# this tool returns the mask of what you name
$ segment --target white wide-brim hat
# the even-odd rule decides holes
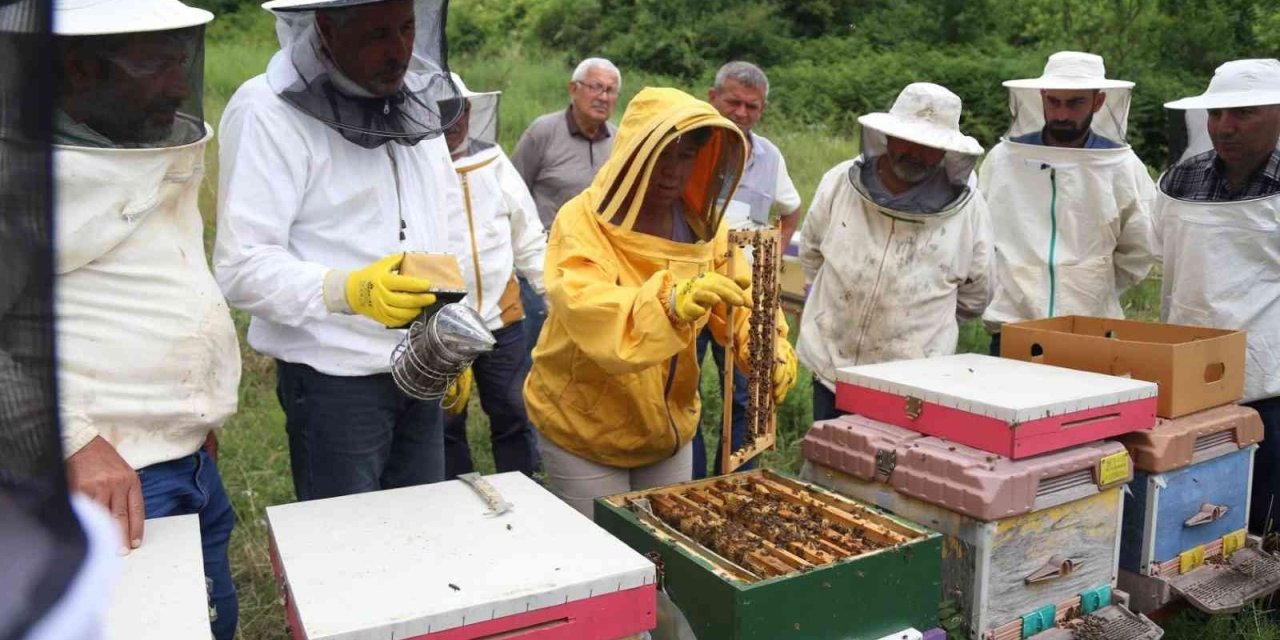
[[[501,91],[475,92],[469,89],[458,74],[455,72],[451,72],[450,75],[454,84],[458,87],[462,98],[476,98],[496,96],[501,95]]]
[[[56,0],[53,10],[53,32],[60,36],[89,36],[174,30],[202,25],[214,20],[213,14],[206,10],[188,6],[177,0]]]
[[[1166,108],[1183,110],[1198,109],[1220,109],[1280,104],[1280,59],[1243,59],[1227,62],[1218,67],[1205,92],[1198,96],[1182,98],[1165,104]]]
[[[969,155],[980,155],[984,149],[975,139],[960,132],[959,123],[962,106],[960,98],[949,90],[937,84],[921,82],[908,85],[899,95],[888,113],[879,112],[862,115],[857,119],[861,125],[891,136],[931,147]]]
[[[1004,81],[1003,86],[1016,89],[1042,89],[1083,90],[1130,89],[1134,86],[1134,82],[1106,78],[1103,58],[1095,54],[1071,51],[1063,51],[1050,55],[1041,77]]]

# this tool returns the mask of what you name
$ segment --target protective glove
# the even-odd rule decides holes
[[[709,313],[716,304],[722,303],[735,306],[751,306],[750,282],[750,275],[737,276],[732,280],[725,276],[715,272],[706,272],[694,277],[678,281],[673,285],[668,310],[669,314],[673,320],[682,323],[692,323]]]
[[[794,387],[798,373],[798,363],[797,356],[793,348],[784,335],[777,339],[775,349],[775,361],[773,369],[773,394],[776,405],[781,405],[789,391]]]
[[[436,303],[436,296],[430,292],[430,282],[425,279],[400,275],[398,270],[404,258],[404,254],[394,254],[385,257],[366,267],[353,272],[348,276],[345,286],[346,299],[352,310],[368,317],[388,327],[400,327],[414,320],[424,308]]]
[[[470,397],[473,379],[472,369],[468,367],[452,382],[441,402],[448,415],[453,416],[459,415],[467,408]]]

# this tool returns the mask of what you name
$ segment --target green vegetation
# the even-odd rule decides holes
[[[988,146],[1000,136],[1007,118],[1002,79],[1038,74],[1047,53],[1059,48],[1077,48],[1106,54],[1111,75],[1137,80],[1131,136],[1150,165],[1159,166],[1165,157],[1162,101],[1201,90],[1218,61],[1280,49],[1280,9],[1267,2],[1191,0],[1085,0],[1080,2],[921,0],[903,4],[886,0],[800,0],[782,3],[723,0],[670,4],[651,0],[454,0],[450,15],[451,66],[476,90],[503,89],[501,142],[510,151],[524,127],[536,116],[563,107],[571,61],[589,52],[610,55],[625,73],[621,106],[644,85],[670,85],[703,95],[719,62],[732,58],[754,59],[766,65],[775,89],[761,131],[781,147],[800,193],[808,201],[826,169],[858,152],[851,124],[861,112],[886,107],[904,83],[928,79],[951,87],[966,101],[965,128]],[[294,500],[282,416],[275,397],[273,364],[241,342],[244,369],[239,411],[223,433],[220,466],[239,521],[232,543],[232,564],[241,599],[241,639],[285,640],[287,631],[269,560],[264,507]],[[204,0],[220,17],[209,27],[206,57],[206,116],[216,128],[226,102],[241,82],[261,72],[276,48],[272,19],[266,12],[237,0]],[[1252,609],[1233,617],[1212,619],[1186,612],[1166,624],[1169,639],[1280,639],[1280,631],[1262,611]],[[811,421],[809,375],[802,371],[800,382],[779,411],[779,449],[766,455],[767,466],[796,470],[799,465],[798,443]],[[1124,295],[1129,316],[1153,320],[1158,314],[1159,282],[1153,278]],[[720,396],[712,365],[703,377],[704,426],[714,444],[720,428]],[[493,471],[485,416],[474,403],[468,430],[480,470]],[[217,138],[208,155],[209,174],[201,199],[211,243],[217,179]],[[962,327],[960,351],[986,351],[987,337],[979,325]],[[247,318],[235,314],[242,334]]]

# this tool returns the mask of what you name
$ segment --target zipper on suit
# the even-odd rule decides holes
[[[679,452],[681,446],[679,434],[670,409],[670,400],[669,395],[674,382],[675,374],[679,355],[676,355],[671,358],[668,368],[667,377],[664,387],[664,408],[666,409],[668,420],[668,425],[672,432],[675,444],[673,449],[672,458]]]
[[[859,332],[855,350],[854,365],[859,364],[861,350],[874,305],[878,295],[887,257],[896,228],[896,219],[890,218],[891,225],[889,233],[883,248],[881,260],[871,294],[868,299],[862,320],[859,325]]]
[[[483,294],[481,269],[473,215],[472,200],[469,185],[469,177],[467,173],[459,172],[459,176],[462,188],[469,229],[473,266],[475,272],[476,306],[477,311],[481,311],[483,307]]]
[[[387,154],[392,166],[392,173],[395,183],[395,187],[397,203],[398,225],[399,239],[401,243],[405,242],[407,237],[406,232],[407,227],[403,215],[403,201],[401,191],[401,183],[398,168],[398,163],[395,157],[391,144],[384,144]]]
[[[1051,230],[1048,258],[1049,286],[1048,317],[1054,317],[1056,296],[1056,272],[1055,261],[1057,228],[1056,209],[1056,168],[1050,167],[1049,172],[1051,188],[1050,214]]]

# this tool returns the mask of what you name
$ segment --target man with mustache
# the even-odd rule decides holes
[[[299,499],[309,500],[444,480],[443,413],[440,401],[413,400],[399,391],[390,373],[390,358],[406,327],[436,300],[430,281],[400,274],[399,267],[406,251],[445,253],[466,243],[451,243],[449,218],[464,215],[460,188],[443,135],[439,103],[459,96],[444,64],[444,0],[273,0],[264,6],[276,14],[281,46],[264,73],[244,83],[230,100],[223,117],[214,272],[229,302],[252,315],[246,339],[257,351],[276,359],[277,396],[285,415],[294,488]],[[470,389],[455,383],[446,404]]]
[[[914,83],[903,89],[889,112],[861,115],[863,154],[832,169],[823,177],[801,229],[801,261],[811,288],[803,313],[797,347],[799,358],[813,373],[813,419],[829,419],[842,413],[835,406],[836,370],[842,367],[952,354],[956,348],[960,321],[979,317],[988,303],[992,248],[987,208],[982,196],[968,185],[982,146],[959,130],[961,100],[946,88],[930,83]]]
[[[1052,54],[1040,78],[1007,81],[1013,120],[1009,134],[988,154],[979,173],[979,185],[990,206],[996,245],[996,283],[994,297],[983,318],[992,337],[990,352],[999,356],[1001,324],[1071,314],[1123,318],[1119,294],[1146,277],[1152,263],[1149,213],[1155,187],[1140,158],[1123,142],[1133,82],[1107,79],[1101,56],[1071,51]]]
[[[217,640],[233,639],[238,621],[238,603],[227,552],[235,518],[214,457],[214,435],[236,410],[241,367],[236,332],[227,305],[207,265],[198,195],[203,185],[205,148],[214,136],[202,115],[203,35],[213,15],[175,0],[137,0],[123,12],[118,4],[57,1],[54,6],[58,60],[56,82],[58,99],[53,122],[56,209],[54,272],[59,405],[68,487],[104,505],[120,527],[115,548],[123,554],[146,544],[144,519],[196,513],[199,519],[212,635]]]
[[[1264,423],[1265,437],[1256,455],[1250,514],[1250,529],[1259,535],[1274,531],[1280,508],[1275,499],[1280,490],[1280,251],[1275,240],[1280,234],[1280,59],[1257,59],[1226,62],[1217,69],[1205,93],[1165,104],[1172,110],[1207,110],[1206,129],[1213,148],[1185,159],[1161,176],[1153,217],[1164,266],[1161,312],[1164,321],[1247,331],[1247,346],[1244,403],[1258,410]]]
[[[619,69],[606,58],[588,58],[577,64],[567,88],[570,99],[569,107],[538,117],[522,134],[511,157],[512,162],[533,196],[544,228],[549,230],[558,211],[566,202],[584,190],[610,155],[616,128],[609,120],[619,99],[622,81]],[[547,311],[543,299],[525,279],[521,278],[521,301],[526,312],[525,331],[527,345],[531,352],[538,339]]]

